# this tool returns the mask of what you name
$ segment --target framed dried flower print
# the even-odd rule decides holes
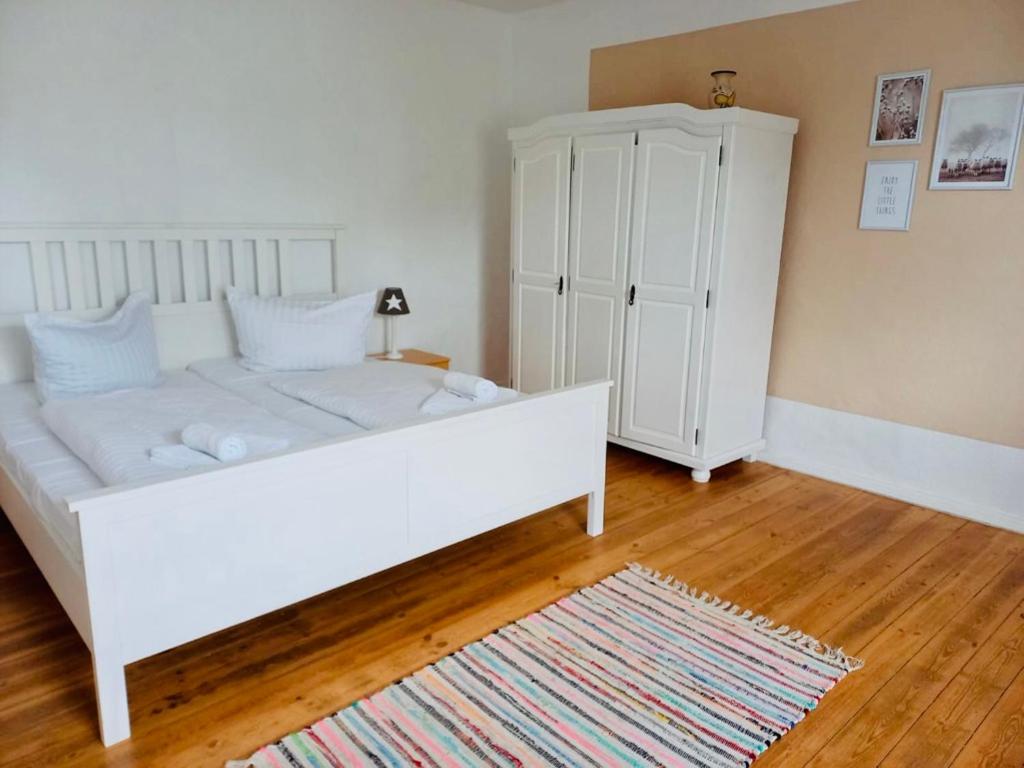
[[[877,80],[870,140],[870,146],[882,146],[916,144],[921,143],[931,70],[915,71],[880,75]]]

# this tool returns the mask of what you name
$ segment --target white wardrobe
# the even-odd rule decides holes
[[[508,132],[513,144],[511,346],[512,385],[521,391],[534,392],[600,379],[612,379],[608,440],[692,467],[694,481],[707,482],[711,469],[742,457],[752,461],[764,446],[763,428],[769,358],[795,119],[741,109],[701,110],[680,103],[557,116]]]

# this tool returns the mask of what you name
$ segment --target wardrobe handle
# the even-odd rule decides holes
[[[563,293],[564,280],[564,276],[560,276],[558,283],[558,289],[557,291],[558,295],[562,295]]]
[[[636,290],[635,285],[631,285],[629,293],[628,303],[630,306],[634,305],[635,296]]]

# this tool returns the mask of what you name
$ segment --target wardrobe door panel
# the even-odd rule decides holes
[[[695,454],[699,384],[714,215],[717,188],[720,137],[693,136],[675,128],[639,132],[630,255],[629,301],[627,308],[621,436],[690,455]]]
[[[633,168],[634,132],[579,137],[575,140],[570,217],[568,318],[566,384],[608,379],[615,383],[609,397],[609,434],[618,435],[621,394],[621,358]]]
[[[522,181],[522,216],[520,220],[522,238],[521,257],[519,267],[522,274],[549,277],[557,276],[562,270],[563,259],[562,234],[564,227],[561,193],[564,158],[556,147],[555,151],[545,152],[535,157],[526,157],[517,161],[517,166],[521,161],[522,167],[517,169]]]
[[[701,231],[702,185],[694,182],[703,176],[704,155],[682,150],[671,143],[653,143],[645,148],[646,174],[643,253],[638,280],[641,285],[693,290],[696,283]]]
[[[565,301],[565,279],[567,275],[568,216],[571,150],[571,138],[553,138],[516,150],[513,184],[512,268],[513,272],[512,307],[512,382],[514,387],[526,393],[550,390],[564,385]]]
[[[686,397],[678,384],[687,380],[689,362],[693,311],[691,307],[673,302],[645,301],[639,304],[631,320],[631,332],[635,349],[635,387],[633,393],[634,404],[628,425],[633,437],[662,445],[666,440],[678,443],[684,442]]]
[[[569,321],[574,330],[572,344],[572,384],[612,378],[613,342],[616,330],[616,322],[619,312],[614,298],[592,294],[580,294],[571,299],[571,316]]]
[[[548,288],[524,284],[519,292],[518,312],[516,324],[519,330],[521,347],[527,353],[521,356],[519,369],[515,386],[522,392],[539,392],[549,390],[557,386],[560,334],[557,330],[559,323],[559,302],[556,294]]]
[[[586,137],[578,141],[575,151],[575,162],[572,202],[570,255],[575,261],[575,277],[593,282],[609,284],[615,282],[626,243],[619,237],[622,221],[620,207],[629,197],[628,178],[623,178],[631,165],[632,144],[631,135],[607,137]]]

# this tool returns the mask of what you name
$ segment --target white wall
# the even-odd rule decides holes
[[[414,313],[401,325],[402,341],[451,354],[459,368],[505,374],[508,179],[503,92],[505,15],[447,0],[0,0],[0,222],[143,222],[338,223],[346,225],[350,290],[403,285]]]
[[[547,114],[586,109],[589,48],[832,2],[836,0],[573,0],[522,14],[505,14],[448,0],[0,0],[0,222],[339,223],[348,227],[349,287],[352,291],[398,284],[405,288],[414,314],[402,321],[401,342],[450,354],[460,368],[507,379],[509,152],[504,131]]]

